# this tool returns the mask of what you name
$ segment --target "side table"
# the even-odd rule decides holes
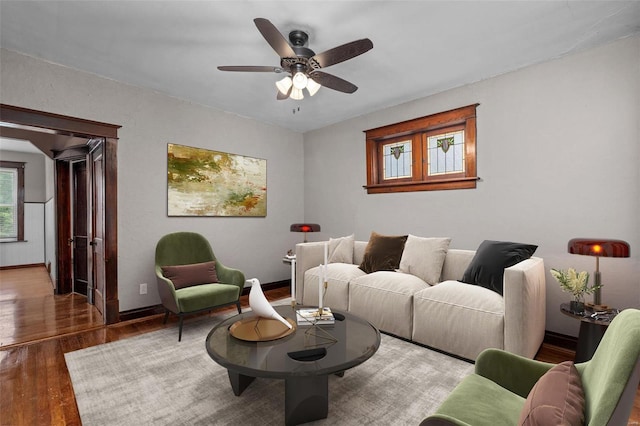
[[[296,255],[294,254],[292,255],[288,254],[283,257],[282,262],[285,264],[289,264],[291,268],[291,290],[292,306],[295,306],[296,296],[296,282],[295,284],[296,276]]]
[[[617,309],[609,309],[605,312],[597,312],[586,307],[582,313],[571,312],[569,303],[562,303],[560,307],[561,312],[567,316],[581,320],[575,358],[574,362],[578,363],[590,360],[595,352],[607,328],[612,320],[619,312]]]

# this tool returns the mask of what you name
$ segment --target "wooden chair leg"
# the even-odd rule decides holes
[[[238,312],[238,314],[241,314],[242,313],[241,309],[241,305],[239,301],[235,303],[237,304],[236,305]]]
[[[179,338],[178,340],[180,343],[181,339],[183,324],[183,315],[181,314],[179,314]]]

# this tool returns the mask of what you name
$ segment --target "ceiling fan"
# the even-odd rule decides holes
[[[317,54],[306,46],[308,41],[308,34],[300,30],[294,30],[289,33],[290,44],[269,20],[262,18],[255,18],[254,23],[265,39],[280,57],[280,67],[266,66],[217,66],[220,71],[253,72],[264,72],[287,73],[286,77],[276,83],[278,89],[277,100],[291,99],[300,100],[304,98],[303,89],[307,89],[312,97],[322,86],[345,93],[352,93],[357,90],[357,86],[343,79],[319,70],[358,56],[373,48],[373,43],[367,38],[350,42]]]

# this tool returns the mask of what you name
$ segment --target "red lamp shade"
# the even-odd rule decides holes
[[[290,227],[290,231],[293,232],[303,232],[304,234],[304,240],[303,240],[306,244],[307,240],[307,233],[312,232],[318,232],[322,229],[321,228],[319,224],[305,223],[295,223],[297,224],[292,224]]]
[[[321,228],[319,224],[296,223],[298,224],[292,224],[290,227],[290,231],[293,232],[318,232],[322,229]]]
[[[630,247],[627,242],[620,240],[586,238],[574,238],[569,241],[568,246],[568,252],[572,254],[586,255],[602,257],[617,257],[622,258],[630,256]]]

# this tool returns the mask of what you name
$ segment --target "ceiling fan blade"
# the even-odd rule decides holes
[[[345,80],[330,74],[319,71],[314,71],[308,75],[316,82],[325,87],[342,92],[347,93],[351,93],[355,92],[358,88],[353,84]]]
[[[222,71],[250,72],[272,72],[279,73],[283,72],[282,68],[278,67],[268,66],[218,66],[217,68]]]
[[[312,62],[314,60],[323,68],[342,62],[360,55],[372,49],[374,44],[367,38],[347,43],[320,53],[311,58]]]
[[[262,18],[255,18],[254,22],[256,26],[265,39],[281,58],[296,58],[296,54],[286,39],[269,20]]]

